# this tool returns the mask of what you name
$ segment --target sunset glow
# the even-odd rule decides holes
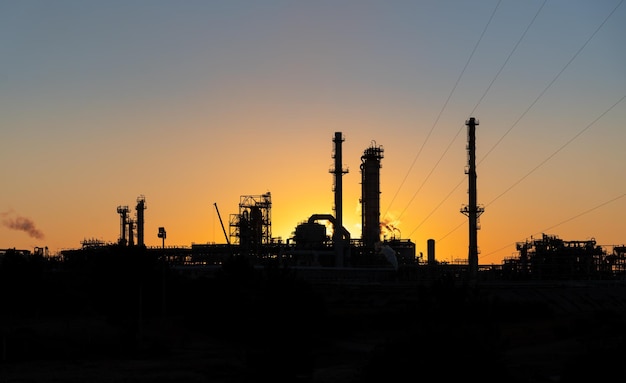
[[[0,221],[0,248],[48,247],[51,252],[80,247],[86,237],[116,243],[120,233],[117,205],[130,205],[133,215],[137,196],[146,196],[145,239],[147,246],[161,246],[158,227],[167,228],[166,246],[225,242],[214,203],[227,226],[229,215],[237,213],[240,196],[272,193],[272,237],[288,240],[298,224],[319,213],[333,214],[333,137],[336,131],[344,134],[343,221],[352,238],[360,238],[361,154],[373,142],[383,147],[380,206],[385,236],[395,235],[416,242],[416,252],[426,254],[427,239],[435,239],[438,260],[468,259],[468,218],[459,212],[468,201],[466,119],[477,117],[477,201],[484,207],[478,237],[480,264],[499,263],[516,252],[515,243],[548,233],[570,241],[594,238],[602,246],[626,244],[626,150],[626,92],[626,8],[621,1],[568,2],[506,2],[482,1],[314,1],[98,2],[54,1],[4,2],[0,7],[3,80],[0,107],[2,115]]]

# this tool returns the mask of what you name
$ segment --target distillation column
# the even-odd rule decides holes
[[[365,150],[361,158],[362,162],[360,166],[362,181],[362,194],[361,199],[362,221],[362,242],[366,249],[370,251],[374,251],[376,243],[380,241],[381,230],[380,227],[380,176],[381,160],[383,157],[383,150],[382,146],[376,146],[375,142],[372,142],[371,146]]]
[[[343,256],[344,250],[344,244],[342,238],[342,230],[343,226],[342,215],[342,176],[348,172],[348,169],[343,169],[342,160],[342,142],[345,141],[341,132],[336,132],[333,140],[334,144],[334,152],[332,156],[334,159],[334,166],[329,170],[334,176],[334,198],[335,224],[333,230],[333,242],[336,252],[335,265],[338,267],[344,267],[344,262]]]
[[[128,214],[129,210],[128,206],[118,206],[117,208],[117,212],[120,216],[120,237],[118,241],[119,245],[125,246],[127,245],[126,232],[126,227],[128,220]]]
[[[137,245],[141,247],[144,246],[144,211],[147,207],[145,201],[145,197],[142,195],[137,198],[136,212],[137,216]]]
[[[461,213],[465,214],[468,218],[469,224],[469,252],[468,256],[469,272],[470,281],[474,282],[477,280],[478,268],[478,255],[477,230],[480,228],[478,224],[480,215],[484,212],[484,208],[477,205],[477,194],[476,179],[477,177],[475,159],[476,155],[475,138],[475,132],[476,126],[480,124],[473,116],[465,122],[468,129],[468,142],[467,146],[468,156],[468,165],[465,172],[468,176],[468,185],[469,203],[461,209]]]

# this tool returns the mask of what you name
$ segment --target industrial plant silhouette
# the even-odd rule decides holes
[[[297,225],[292,237],[285,242],[272,236],[272,193],[240,196],[238,213],[230,215],[225,223],[215,202],[214,204],[224,235],[225,243],[194,243],[187,247],[165,246],[167,234],[165,227],[160,227],[157,235],[162,241],[162,246],[146,247],[144,243],[144,216],[147,205],[144,194],[137,197],[134,219],[128,204],[116,207],[120,218],[120,235],[116,244],[107,244],[100,240],[87,239],[82,242],[82,248],[61,251],[61,258],[66,261],[100,249],[132,247],[145,248],[146,252],[164,261],[179,273],[212,275],[232,258],[243,259],[253,267],[261,268],[270,265],[289,269],[308,281],[319,280],[408,281],[429,283],[445,275],[454,275],[455,283],[470,284],[488,280],[622,280],[626,275],[626,245],[613,246],[611,250],[597,245],[595,239],[582,240],[562,240],[557,235],[542,234],[541,238],[533,238],[516,244],[518,257],[508,258],[500,265],[480,265],[478,254],[478,221],[484,209],[477,201],[476,130],[479,120],[471,116],[466,122],[468,135],[467,150],[468,203],[459,211],[468,217],[468,256],[466,261],[451,263],[436,260],[436,242],[432,239],[427,240],[427,257],[416,256],[416,245],[409,239],[404,239],[391,228],[391,238],[383,237],[380,208],[380,171],[385,149],[374,141],[363,152],[360,165],[361,181],[361,238],[354,238],[343,224],[343,175],[349,171],[343,168],[343,143],[345,139],[342,132],[335,132],[333,139],[333,165],[329,171],[333,175],[334,215],[313,213],[307,221]],[[329,236],[326,223],[333,228]]]
[[[436,260],[434,240],[429,239],[426,261],[415,254],[415,243],[399,237],[381,238],[380,207],[380,171],[385,150],[374,142],[361,155],[362,238],[352,238],[342,219],[343,133],[334,132],[333,168],[334,215],[314,213],[295,228],[294,236],[285,242],[271,237],[271,193],[240,196],[239,212],[223,222],[218,206],[214,204],[224,233],[224,244],[193,244],[189,247],[165,247],[166,227],[158,228],[162,246],[148,247],[144,241],[145,195],[138,196],[133,219],[128,205],[119,205],[120,235],[117,244],[85,239],[81,248],[65,250],[53,258],[42,249],[28,250],[4,249],[0,259],[1,332],[0,379],[4,381],[181,382],[371,382],[438,381],[525,382],[624,381],[626,290],[626,246],[615,246],[610,253],[592,241],[565,241],[551,234],[517,244],[519,256],[500,265],[480,265],[478,259],[478,218],[484,211],[476,199],[475,130],[479,120],[471,117],[468,121],[468,203],[460,211],[468,217],[468,262],[452,264]],[[324,223],[332,224],[330,236]]]

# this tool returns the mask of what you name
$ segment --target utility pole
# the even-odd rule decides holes
[[[161,264],[162,270],[162,315],[165,315],[166,309],[166,287],[165,283],[166,279],[166,272],[167,256],[163,250],[162,262],[162,266]],[[164,227],[158,227],[158,237],[162,239],[162,248],[164,251],[165,245],[166,231]]]

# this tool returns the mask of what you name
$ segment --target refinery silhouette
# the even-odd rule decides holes
[[[346,140],[341,132],[335,132],[333,139],[333,165],[329,171],[333,175],[334,215],[313,213],[306,222],[298,224],[293,234],[286,242],[272,236],[272,193],[240,196],[238,213],[230,215],[227,220],[223,219],[216,202],[214,206],[224,234],[224,244],[193,244],[189,247],[165,247],[166,227],[159,227],[158,237],[162,240],[162,246],[146,248],[144,241],[144,212],[147,207],[145,195],[137,197],[134,219],[128,204],[116,207],[120,218],[120,234],[117,243],[110,244],[94,239],[85,239],[80,249],[61,250],[60,258],[65,260],[104,248],[138,247],[164,260],[181,273],[213,273],[231,258],[243,258],[252,266],[260,268],[271,264],[297,271],[301,277],[311,280],[350,279],[431,282],[445,275],[454,275],[456,282],[474,284],[482,280],[622,280],[626,275],[626,245],[614,245],[609,248],[597,245],[595,239],[579,240],[564,240],[555,235],[546,234],[515,244],[518,256],[505,259],[501,265],[479,265],[478,247],[479,218],[485,208],[477,202],[476,131],[479,121],[474,117],[467,119],[467,157],[468,203],[463,206],[460,212],[468,217],[468,258],[452,263],[436,259],[436,242],[432,239],[428,239],[426,259],[416,253],[415,243],[399,236],[399,232],[381,222],[380,203],[380,171],[385,149],[374,141],[361,155],[361,238],[354,238],[343,224],[343,189],[342,176],[349,171],[343,168],[342,144]],[[382,235],[382,228],[392,233],[389,239]],[[327,233],[328,224],[332,232]]]
[[[468,256],[465,262],[448,263],[436,259],[436,242],[428,239],[426,259],[417,255],[412,240],[381,235],[380,198],[380,172],[384,148],[374,142],[361,154],[361,238],[353,238],[343,224],[342,145],[345,139],[341,131],[332,138],[334,214],[312,213],[285,243],[272,236],[271,193],[239,196],[239,212],[224,219],[215,203],[225,243],[193,244],[189,247],[166,246],[167,228],[157,230],[162,246],[146,247],[144,240],[145,195],[138,195],[135,206],[117,205],[120,235],[116,243],[84,239],[81,248],[64,250],[52,257],[44,247],[31,250],[5,249],[0,251],[0,294],[3,310],[0,316],[0,380],[8,382],[78,382],[179,382],[324,382],[437,381],[526,382],[625,381],[626,369],[623,365],[626,321],[626,246],[613,246],[611,252],[592,241],[564,240],[548,234],[515,245],[519,255],[495,266],[478,264],[478,219],[485,209],[477,202],[475,132],[479,120],[471,118],[466,121],[468,132],[468,203],[459,211],[468,217]],[[36,230],[29,222],[21,220],[14,225]]]

